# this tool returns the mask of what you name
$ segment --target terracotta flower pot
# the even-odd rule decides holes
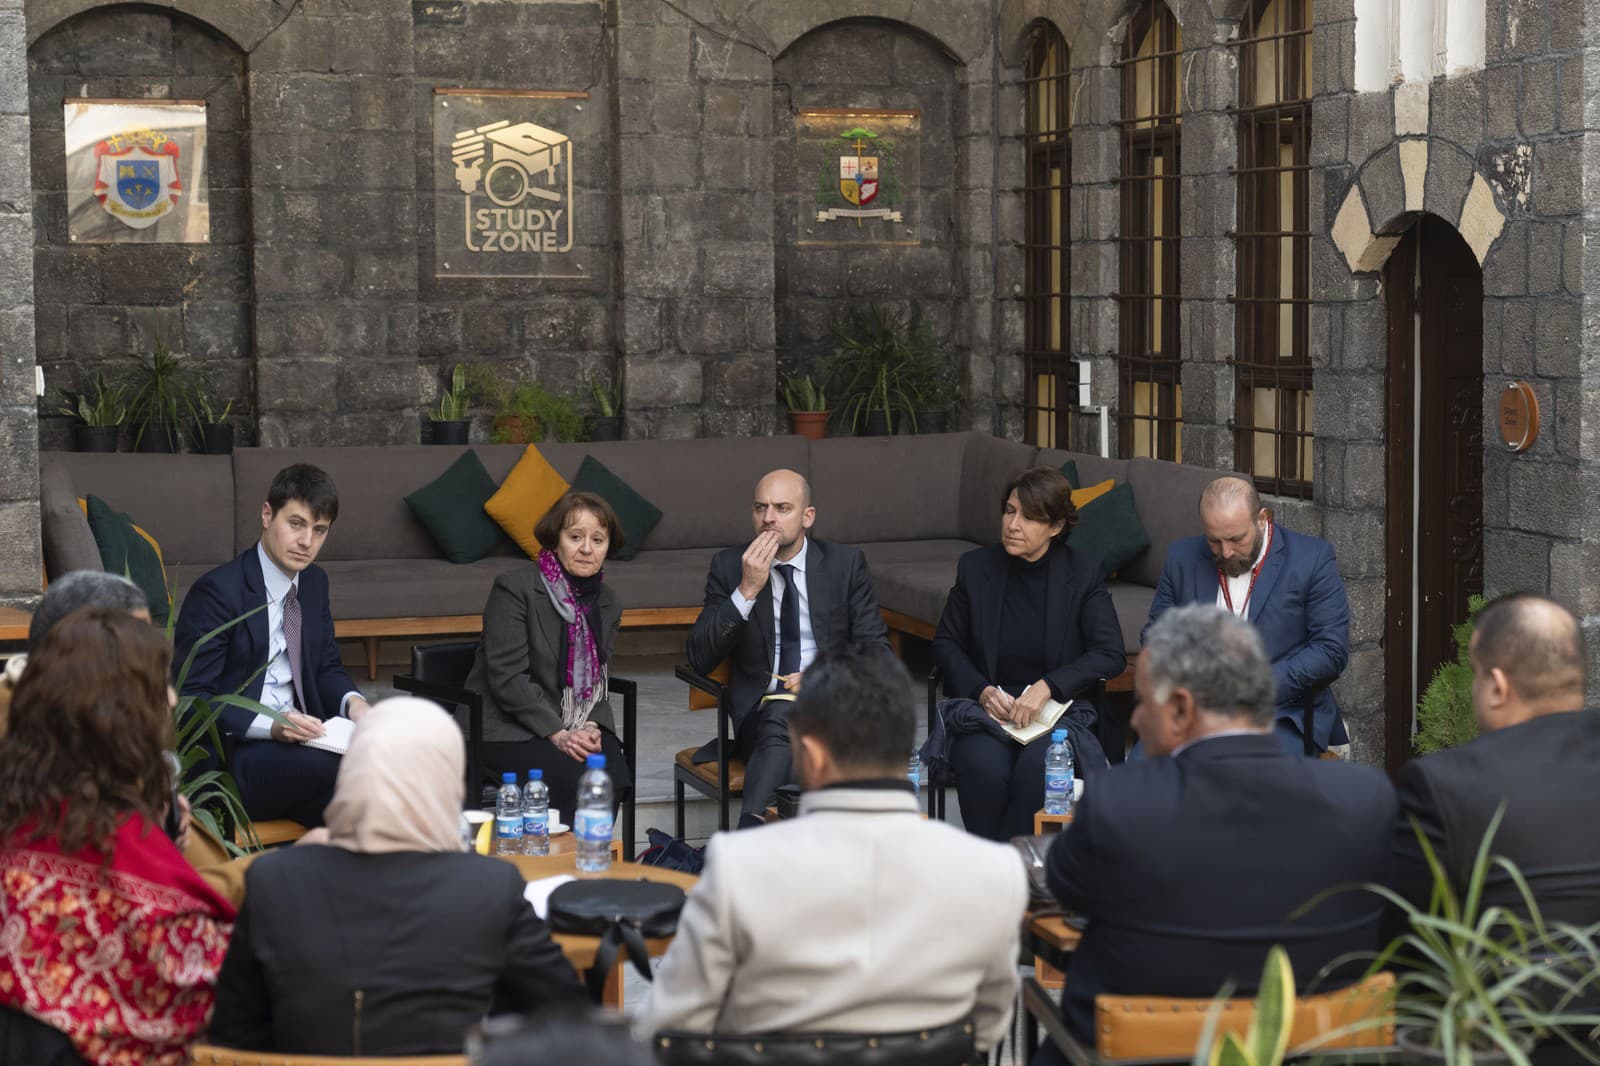
[[[536,416],[500,415],[493,418],[492,431],[493,438],[496,443],[525,444],[535,442],[539,435],[539,420]]]
[[[788,415],[791,433],[812,440],[820,440],[826,437],[827,422],[830,412],[790,411]]]

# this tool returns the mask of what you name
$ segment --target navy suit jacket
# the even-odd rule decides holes
[[[1271,545],[1251,596],[1248,617],[1261,634],[1274,671],[1278,717],[1291,720],[1297,734],[1301,730],[1306,699],[1314,701],[1313,737],[1319,750],[1347,740],[1340,725],[1338,736],[1334,734],[1340,715],[1331,687],[1349,660],[1349,603],[1331,544],[1322,539],[1300,534],[1275,523]],[[1155,593],[1145,631],[1171,606],[1216,603],[1219,588],[1217,565],[1203,536],[1192,536],[1173,543]]]
[[[204,574],[185,596],[175,629],[174,676],[197,641],[207,633],[255,609],[264,608],[201,646],[183,688],[183,693],[205,696],[237,693],[259,701],[269,646],[265,583],[257,548],[254,544],[239,557]],[[298,596],[302,613],[302,684],[307,714],[326,720],[338,715],[343,695],[358,689],[342,666],[330,611],[327,573],[313,564],[299,575]],[[220,730],[242,740],[255,715],[242,708],[226,707],[221,711]]]
[[[1050,889],[1064,906],[1088,919],[1064,992],[1063,1009],[1069,1030],[1092,1045],[1094,996],[1101,993],[1210,998],[1231,980],[1239,997],[1253,995],[1270,946],[1282,943],[1289,955],[1298,987],[1306,990],[1321,968],[1347,952],[1377,950],[1383,901],[1375,894],[1353,890],[1332,895],[1304,916],[1290,917],[1326,888],[1383,879],[1397,808],[1395,793],[1384,773],[1370,766],[1287,756],[1273,734],[1216,737],[1196,743],[1176,756],[1133,761],[1097,774],[1074,809],[1074,821],[1052,845],[1045,864]],[[1358,979],[1365,963],[1323,983],[1321,991]]]

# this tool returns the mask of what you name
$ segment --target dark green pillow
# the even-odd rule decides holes
[[[127,577],[140,587],[147,598],[152,619],[158,626],[166,626],[169,613],[168,589],[161,557],[150,541],[138,533],[130,516],[116,512],[103,499],[89,494],[86,499],[86,517],[100,555],[102,568],[111,573]]]
[[[471,563],[486,556],[505,540],[503,529],[484,511],[484,506],[497,490],[496,485],[473,450],[469,449],[436,479],[405,497],[405,501],[415,517],[429,532],[449,561],[460,564]]]
[[[662,518],[662,512],[592,456],[586,456],[570,486],[572,492],[585,491],[595,493],[608,502],[616,512],[622,529],[625,543],[623,549],[612,554],[615,559],[626,560],[634,558],[649,534]]]
[[[1133,492],[1130,484],[1122,483],[1084,506],[1078,513],[1078,522],[1069,536],[1068,544],[1073,550],[1101,558],[1108,574],[1114,573],[1150,547],[1151,541],[1136,512]]]
[[[1068,460],[1060,466],[1060,471],[1067,479],[1072,489],[1076,490],[1083,487],[1080,480],[1075,460]]]

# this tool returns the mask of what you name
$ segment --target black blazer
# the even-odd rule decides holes
[[[1514,862],[1527,880],[1544,918],[1587,926],[1600,920],[1600,835],[1592,825],[1600,802],[1600,711],[1588,710],[1546,715],[1484,735],[1468,743],[1407,762],[1395,778],[1401,811],[1394,832],[1393,867],[1396,890],[1426,910],[1433,884],[1410,820],[1416,819],[1458,891],[1463,890],[1483,836],[1502,801],[1507,805],[1491,851]],[[1523,913],[1520,894],[1504,872],[1491,866],[1485,887],[1484,906],[1503,905]]]
[[[269,644],[265,586],[256,544],[235,559],[202,575],[186,595],[174,630],[175,652],[173,666],[175,679],[192,646],[207,633],[254,610],[249,618],[202,645],[183,687],[183,693],[210,696],[239,692],[255,701],[260,699]],[[343,667],[335,639],[329,603],[329,583],[325,571],[312,564],[300,573],[297,594],[302,614],[302,664],[305,713],[324,720],[337,716],[344,694],[359,690]],[[219,724],[222,731],[242,739],[255,715],[241,708],[223,707]]]
[[[209,1036],[213,1043],[236,1048],[313,1055],[378,1056],[460,1054],[466,1030],[489,1012],[524,1012],[556,1002],[580,1006],[588,1000],[575,972],[523,896],[524,880],[515,866],[498,859],[461,853],[360,854],[329,846],[301,846],[265,854],[247,871],[245,900],[220,974]]]
[[[1058,699],[1071,699],[1092,687],[1097,681],[1121,675],[1126,665],[1121,627],[1104,580],[1100,561],[1064,546],[1054,546],[1048,552],[1046,623],[1047,680]],[[948,695],[976,699],[984,688],[994,683],[999,646],[999,631],[1010,557],[999,544],[970,550],[959,559],[956,583],[947,597],[931,647]]]
[[[1231,979],[1239,997],[1254,994],[1269,947],[1281,943],[1289,953],[1298,987],[1307,989],[1323,966],[1347,952],[1377,949],[1382,903],[1378,896],[1358,891],[1339,893],[1298,919],[1290,914],[1328,887],[1382,879],[1396,808],[1394,790],[1375,767],[1287,756],[1271,733],[1205,739],[1177,755],[1122,764],[1098,775],[1075,808],[1073,822],[1052,845],[1045,862],[1050,889],[1063,905],[1089,919],[1062,1001],[1066,1024],[1078,1038],[1093,1043],[1093,998],[1101,993],[1211,998]],[[1321,986],[1328,989],[1360,977],[1361,963]]]
[[[534,564],[500,574],[494,582],[484,610],[483,633],[466,686],[483,694],[484,740],[491,742],[517,742],[550,735],[562,729],[561,700],[565,684],[565,663],[562,659],[564,622],[550,602],[543,577]],[[607,663],[611,661],[623,611],[614,591],[602,582],[597,603],[600,630],[596,635]],[[590,714],[591,720],[614,733],[616,729],[608,695],[602,697]]]
[[[742,577],[742,558],[747,545],[723,549],[713,558],[708,574],[704,604],[688,639],[687,652],[691,667],[704,674],[716,668],[724,659],[730,660],[731,711],[736,726],[757,706],[770,684],[775,652],[775,622],[771,580],[758,594],[747,621],[730,600]],[[858,548],[809,538],[806,576],[811,626],[819,652],[851,643],[874,643],[889,651],[888,632],[878,607],[865,558]]]

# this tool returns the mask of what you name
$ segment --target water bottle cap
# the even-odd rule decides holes
[[[535,768],[528,771],[528,777],[530,781],[538,780],[542,780],[543,773],[542,769]]]
[[[586,761],[586,767],[590,769],[604,769],[606,761],[604,754],[592,754],[587,756]]]
[[[502,783],[515,784],[516,782],[516,774],[513,772],[504,772],[502,775]]]
[[[1052,743],[1064,743],[1068,735],[1068,731],[1064,729],[1057,729],[1052,732]]]

